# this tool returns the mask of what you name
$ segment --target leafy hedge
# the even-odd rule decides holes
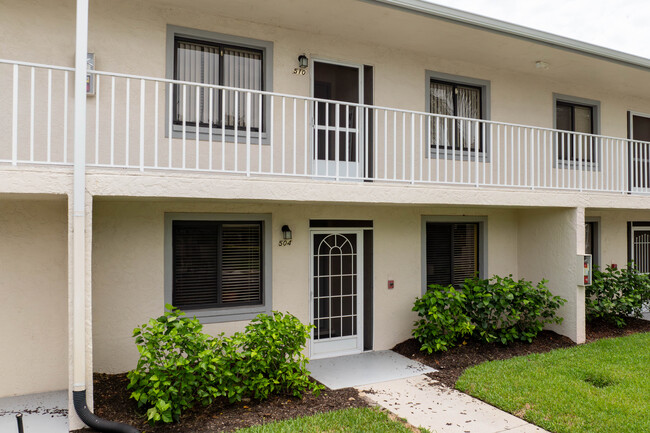
[[[560,297],[552,295],[545,285],[546,281],[542,280],[536,285],[523,279],[516,281],[510,276],[504,277],[495,276],[490,279],[467,279],[462,287],[458,289],[453,286],[430,285],[428,290],[422,297],[417,299],[413,308],[420,318],[415,323],[413,335],[421,345],[421,349],[429,352],[438,351],[445,351],[457,344],[460,339],[470,336],[484,342],[499,342],[506,344],[519,340],[531,342],[547,323],[562,323],[562,318],[557,317],[556,312],[567,301]]]
[[[594,265],[592,285],[586,287],[586,311],[587,319],[601,318],[614,322],[620,327],[626,326],[625,317],[641,317],[643,306],[650,302],[650,276],[639,272],[633,265],[633,263],[629,263],[626,269],[613,269],[609,264],[603,272]]]
[[[147,420],[152,423],[161,421],[166,423],[177,421],[183,412],[198,403],[208,405],[220,398],[226,398],[232,403],[245,398],[265,399],[274,393],[288,393],[298,396],[309,389],[318,393],[322,386],[309,381],[309,373],[306,369],[306,358],[301,352],[309,336],[310,326],[304,325],[292,315],[275,312],[271,315],[260,314],[243,331],[226,338],[221,335],[215,338],[203,333],[199,319],[183,317],[184,313],[167,304],[164,315],[134,329],[134,335],[140,356],[136,369],[128,373],[129,382],[128,389],[132,390],[131,398],[137,401],[138,407],[147,409]]]

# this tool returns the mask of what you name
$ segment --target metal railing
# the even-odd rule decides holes
[[[577,133],[516,124],[450,116],[262,91],[105,72],[93,71],[96,93],[88,97],[87,165],[91,167],[122,168],[142,171],[175,170],[239,174],[245,176],[285,176],[338,181],[364,181],[419,184],[444,184],[496,188],[514,188],[643,193],[650,191],[650,143],[599,135]],[[0,60],[0,148],[0,163],[19,164],[70,164],[72,156],[70,123],[73,101],[70,83],[73,69]]]

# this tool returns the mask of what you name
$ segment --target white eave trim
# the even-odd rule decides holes
[[[597,57],[606,60],[646,69],[650,69],[650,59],[607,48],[542,31],[471,13],[448,7],[419,0],[369,0],[377,3],[381,3],[391,6],[459,23],[493,31],[528,40]]]

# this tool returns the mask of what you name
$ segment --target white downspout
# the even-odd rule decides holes
[[[73,366],[73,398],[76,414],[84,423],[93,429],[102,432],[139,433],[138,429],[125,424],[104,420],[93,414],[87,406],[86,393],[86,293],[86,189],[85,185],[86,165],[86,90],[89,0],[76,0],[76,35],[74,97],[74,139],[73,200],[72,284],[73,288],[73,340],[72,344]]]
[[[86,113],[86,88],[88,29],[88,0],[76,0],[76,35],[74,93],[74,157],[73,180],[73,391],[81,391],[86,389],[86,319],[86,312],[85,299],[86,291],[85,234],[86,230],[85,213]]]

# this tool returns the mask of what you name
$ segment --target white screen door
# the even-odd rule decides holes
[[[315,358],[362,352],[363,348],[362,293],[362,252],[363,232],[359,230],[326,231],[314,229],[311,234],[312,261],[311,266],[311,312],[312,322],[315,327],[312,332],[311,357]]]
[[[314,109],[314,125],[312,153],[313,157],[312,173],[316,176],[356,179],[363,178],[362,162],[364,157],[361,128],[363,111],[356,106],[344,103],[358,103],[363,100],[362,95],[362,89],[363,69],[358,66],[352,66],[320,61],[314,61],[313,68],[313,96],[319,99],[328,100],[328,102],[316,102]]]

